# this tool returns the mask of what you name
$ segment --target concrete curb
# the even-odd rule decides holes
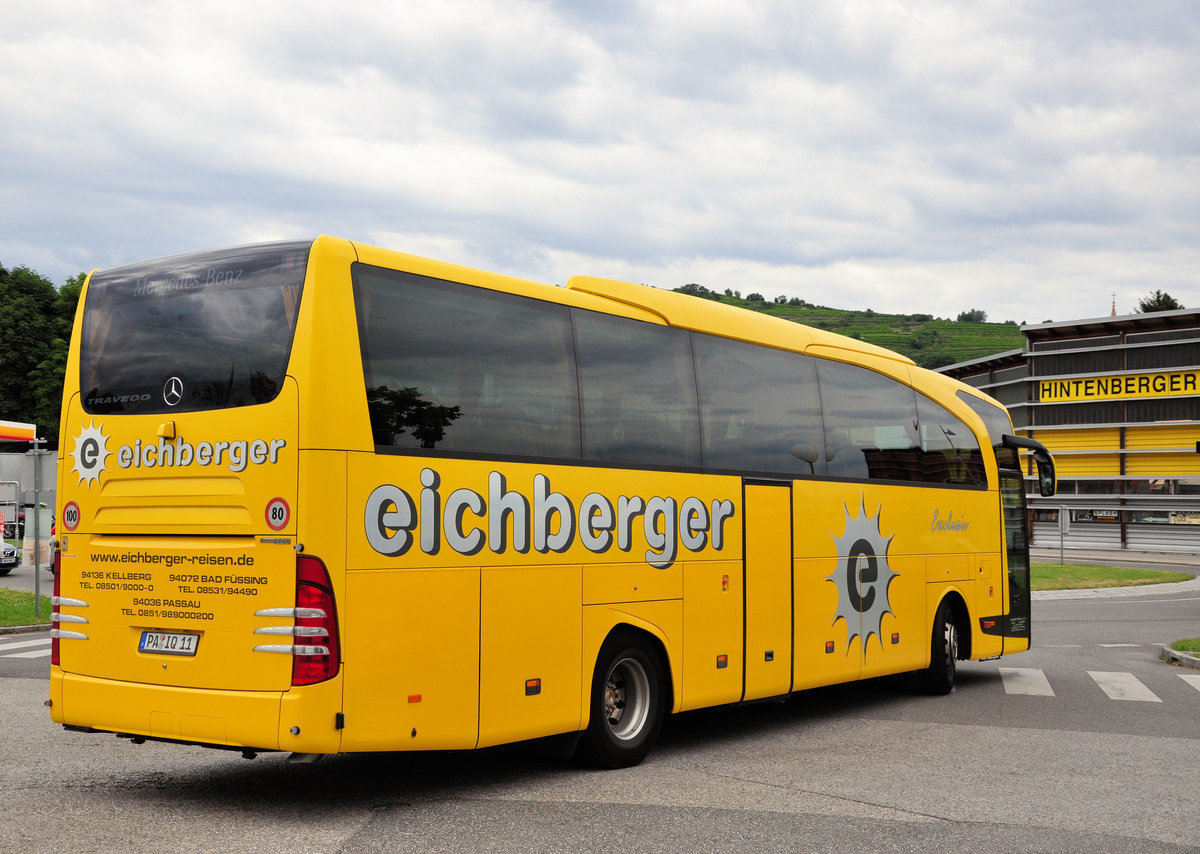
[[[21,626],[0,626],[0,635],[11,634],[17,634],[48,630],[52,628],[51,624],[47,623],[48,624]]]
[[[1176,664],[1194,669],[1200,670],[1200,658],[1191,653],[1177,651],[1171,648],[1169,644],[1161,644],[1160,647],[1163,651],[1163,657]]]

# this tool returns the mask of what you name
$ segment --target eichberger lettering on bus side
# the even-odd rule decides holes
[[[391,557],[403,555],[416,544],[424,554],[437,555],[444,544],[453,551],[468,557],[488,548],[499,555],[510,549],[523,554],[529,551],[563,553],[577,540],[592,553],[603,554],[614,545],[621,551],[630,551],[639,530],[648,547],[643,556],[651,567],[666,569],[676,560],[680,548],[698,553],[710,546],[719,552],[724,546],[726,524],[736,513],[732,500],[664,497],[618,496],[615,500],[597,492],[588,493],[576,507],[566,495],[553,491],[549,477],[543,474],[534,475],[532,499],[508,487],[506,477],[496,470],[489,474],[486,495],[462,487],[442,496],[440,474],[427,467],[420,472],[421,488],[415,501],[408,491],[391,484],[377,486],[365,503],[364,526],[368,543],[377,553]]]

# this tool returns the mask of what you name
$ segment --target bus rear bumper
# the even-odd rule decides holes
[[[235,748],[263,750],[294,749],[280,745],[280,713],[282,694],[278,692],[223,691],[138,684],[70,674],[52,668],[50,694],[52,720],[69,728],[109,732],[124,736]]]

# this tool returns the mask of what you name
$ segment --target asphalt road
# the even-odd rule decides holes
[[[36,585],[40,587],[40,594],[47,596],[52,594],[53,576],[49,569],[52,564],[44,563],[36,573],[31,565],[20,565],[11,570],[8,575],[0,576],[0,587],[27,592],[34,592]]]
[[[1193,803],[1200,757],[1200,679],[1200,672],[1168,665],[1159,659],[1156,642],[1200,633],[1200,592],[1187,585],[1164,592],[1035,601],[1035,650],[998,661],[964,663],[956,690],[949,697],[920,697],[904,677],[801,693],[785,703],[710,710],[672,718],[655,753],[638,768],[609,772],[588,771],[552,757],[548,745],[524,745],[471,753],[338,756],[308,766],[288,765],[280,754],[245,762],[238,754],[152,743],[135,746],[111,736],[69,733],[51,724],[45,711],[47,658],[9,658],[2,646],[38,636],[0,636],[0,715],[6,734],[0,744],[0,835],[4,850],[55,853],[79,849],[161,854],[166,852],[645,851],[877,851],[1200,852],[1200,814]],[[1106,691],[1137,683],[1149,696],[1113,699]]]

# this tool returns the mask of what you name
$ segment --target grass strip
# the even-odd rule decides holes
[[[42,595],[41,612],[41,617],[35,616],[35,598],[33,593],[12,590],[7,588],[0,588],[0,626],[16,626],[50,624],[51,611],[50,597]]]
[[[1195,578],[1192,574],[1168,570],[1145,570],[1093,565],[1044,563],[1032,562],[1031,567],[1031,584],[1033,591],[1102,588],[1136,586],[1186,581]]]
[[[1178,640],[1171,644],[1172,648],[1177,651],[1200,655],[1200,637],[1196,638],[1189,638]]]

